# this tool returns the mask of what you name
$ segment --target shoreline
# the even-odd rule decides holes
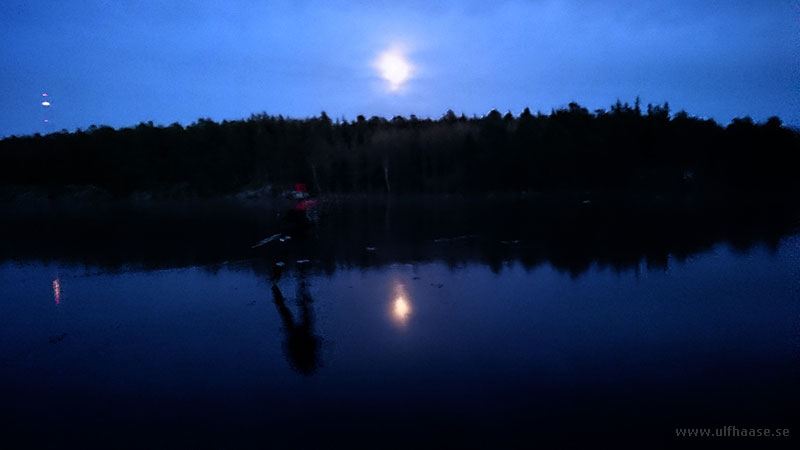
[[[313,260],[316,267],[329,272],[340,265],[365,267],[402,262],[440,260],[455,264],[473,261],[500,267],[507,261],[519,261],[528,267],[547,262],[577,275],[594,262],[620,268],[633,267],[644,259],[655,266],[663,265],[670,255],[679,257],[703,251],[723,241],[741,249],[762,243],[773,249],[782,239],[800,231],[800,205],[784,197],[758,197],[721,201],[708,197],[606,197],[582,193],[556,196],[489,195],[477,197],[459,195],[437,196],[330,196],[320,198],[319,224],[299,229],[286,221],[289,201],[227,198],[134,202],[127,200],[91,203],[64,200],[0,204],[0,217],[7,231],[0,239],[0,261],[60,261],[114,268],[124,265],[158,268],[216,265],[223,262],[245,260],[255,267],[269,267],[276,261]],[[254,249],[254,244],[277,234],[293,236],[290,244],[271,243]]]

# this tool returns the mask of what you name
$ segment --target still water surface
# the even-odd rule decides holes
[[[169,269],[110,268],[53,261],[9,261],[0,265],[0,393],[5,431],[27,441],[228,446],[238,444],[314,445],[349,442],[398,446],[408,443],[488,445],[570,439],[624,439],[670,441],[676,427],[792,427],[798,404],[800,309],[800,235],[781,238],[775,247],[757,244],[744,250],[724,243],[650,267],[644,262],[621,270],[594,263],[578,274],[545,262],[529,267],[513,259],[492,267],[479,259],[454,264],[435,259],[377,263],[319,268],[320,263],[288,261],[282,276],[246,260]]]

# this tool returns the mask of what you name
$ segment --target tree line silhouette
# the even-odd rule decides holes
[[[228,194],[270,186],[278,191],[303,181],[315,192],[465,193],[474,192],[632,191],[655,192],[717,191],[727,193],[747,190],[794,191],[800,187],[800,133],[783,125],[777,116],[758,124],[748,117],[736,119],[724,127],[712,120],[694,117],[682,111],[671,115],[669,105],[648,105],[643,112],[638,98],[633,105],[618,102],[607,110],[590,111],[575,103],[547,114],[524,111],[518,116],[493,110],[483,117],[466,117],[449,111],[438,120],[396,116],[390,120],[379,117],[332,121],[324,111],[319,117],[298,120],[258,113],[245,120],[216,122],[203,118],[190,125],[154,126],[151,122],[117,130],[107,126],[92,126],[85,130],[8,138],[0,140],[0,172],[4,185],[46,189],[54,193],[67,186],[93,186],[121,198],[138,191],[179,196]]]

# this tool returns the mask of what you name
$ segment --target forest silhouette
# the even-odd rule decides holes
[[[85,130],[6,138],[0,141],[0,172],[4,189],[14,194],[37,188],[56,196],[67,187],[92,187],[117,198],[140,192],[171,197],[224,195],[251,190],[280,191],[302,181],[315,193],[395,193],[576,192],[616,192],[659,193],[718,192],[728,195],[746,191],[793,192],[800,186],[800,133],[773,117],[760,124],[745,116],[724,127],[713,120],[694,117],[683,111],[671,114],[668,104],[641,106],[638,98],[634,105],[618,102],[608,110],[590,111],[574,102],[549,114],[532,114],[528,108],[518,116],[493,110],[483,117],[468,118],[450,111],[437,120],[398,116],[389,120],[379,117],[332,121],[324,112],[317,117],[298,120],[258,113],[245,120],[216,122],[203,118],[190,125],[154,126],[151,122],[117,130],[107,126],[92,126]]]

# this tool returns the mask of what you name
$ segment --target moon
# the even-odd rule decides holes
[[[403,52],[398,49],[390,49],[381,53],[375,62],[375,66],[382,78],[387,82],[389,90],[396,91],[403,87],[406,82],[410,79],[413,71],[413,67]]]

